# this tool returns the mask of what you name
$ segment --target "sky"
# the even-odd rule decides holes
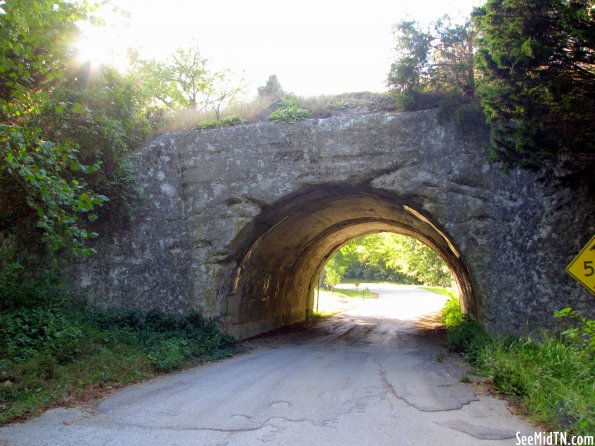
[[[83,58],[107,61],[123,67],[127,47],[137,48],[143,57],[164,59],[177,48],[196,44],[214,69],[229,68],[247,84],[247,96],[255,95],[257,86],[264,85],[270,74],[276,74],[284,90],[302,96],[364,91],[385,91],[387,74],[394,55],[393,48],[392,25],[404,19],[414,19],[425,25],[446,14],[458,19],[468,16],[474,6],[482,4],[485,0],[394,0],[390,1],[308,0],[285,2],[277,0],[228,0],[224,1],[176,0],[112,0],[112,7],[100,10],[106,25],[101,29],[85,27],[86,38],[80,43]],[[127,17],[113,11],[114,5],[128,12]]]

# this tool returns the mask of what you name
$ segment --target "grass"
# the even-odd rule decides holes
[[[144,313],[136,311],[102,311],[88,307],[52,305],[43,307],[12,308],[0,314],[0,424],[26,419],[38,415],[48,408],[93,399],[115,388],[148,379],[160,373],[207,361],[229,356],[240,350],[235,340],[219,331],[214,321],[210,321],[193,312],[179,318],[155,312]]]
[[[339,298],[348,298],[371,299],[377,299],[379,294],[370,291],[366,289],[355,290],[351,290],[335,288],[334,291],[328,292],[326,294]]]
[[[579,435],[592,435],[595,430],[595,364],[593,352],[569,343],[550,333],[544,333],[539,341],[528,339],[518,339],[506,342],[501,341],[493,343],[489,351],[484,349],[478,359],[478,366],[491,380],[496,389],[506,395],[512,396],[520,401],[526,414],[536,421],[551,426],[556,430],[569,430]]]
[[[116,340],[111,346],[93,354],[82,355],[76,359],[65,364],[60,364],[51,355],[43,355],[21,362],[8,362],[3,365],[8,378],[0,388],[0,424],[22,420],[41,414],[45,410],[52,407],[72,404],[78,402],[90,400],[111,390],[128,384],[142,381],[155,376],[156,370],[142,350],[133,345],[127,345],[120,340]],[[97,340],[90,340],[91,344]]]
[[[448,345],[451,350],[463,352],[475,367],[476,372],[488,377],[494,390],[513,400],[523,413],[535,422],[545,425],[550,431],[566,431],[578,435],[592,435],[595,429],[595,353],[592,344],[592,321],[577,317],[581,323],[563,332],[542,331],[538,339],[526,338],[495,338],[490,336],[475,322],[463,316],[456,300],[450,299],[442,312],[447,331]],[[566,311],[565,315],[576,315],[576,312]]]
[[[341,284],[353,284],[356,282],[370,284],[389,284],[398,285],[397,283],[388,281],[378,280],[359,279],[351,278],[344,278],[341,280]]]
[[[342,312],[342,310],[338,310],[336,311],[322,311],[314,312],[310,315],[310,319],[319,320],[327,319],[330,318],[335,315]]]
[[[227,127],[237,125],[242,123],[241,118],[237,115],[232,115],[220,119],[210,120],[203,120],[197,124],[197,129],[211,129],[216,128]]]
[[[215,123],[225,122],[233,118],[233,125],[240,122],[245,123],[255,122],[264,120],[264,118],[273,107],[274,101],[268,98],[257,98],[249,102],[237,103],[222,111],[218,120],[215,112],[211,111],[181,110],[173,112],[168,112],[161,116],[159,124],[158,131],[164,132],[168,132],[200,128],[212,128],[219,127]]]
[[[448,296],[448,297],[453,296],[457,294],[455,290],[453,288],[449,287],[426,286],[425,286],[418,286],[418,288],[426,290],[433,292],[437,294]]]
[[[307,117],[319,119],[339,115],[358,108],[384,112],[389,111],[395,111],[393,99],[386,94],[363,92],[361,93],[348,93],[337,95],[323,95],[311,97],[300,97],[289,95],[284,99],[289,99],[293,103],[287,108],[287,102],[273,98],[263,97],[257,97],[249,101],[238,102],[223,110],[218,119],[214,111],[182,110],[164,113],[159,120],[158,132],[169,132],[193,129],[214,128],[220,127],[232,117],[238,117],[230,124],[264,122],[269,120],[272,114],[274,120],[282,122],[295,122]]]

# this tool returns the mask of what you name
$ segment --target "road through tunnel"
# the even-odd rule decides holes
[[[352,238],[378,232],[394,232],[414,237],[432,248],[445,262],[451,271],[459,289],[463,311],[474,317],[479,316],[479,304],[473,290],[471,278],[456,247],[449,237],[428,218],[394,195],[369,189],[338,186],[315,187],[291,195],[263,211],[250,228],[240,235],[245,241],[238,251],[238,262],[229,285],[228,312],[233,321],[232,333],[243,338],[306,319],[314,304],[314,292],[321,269],[336,250]]]

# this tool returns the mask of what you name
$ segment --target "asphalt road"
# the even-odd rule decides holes
[[[463,364],[452,358],[443,359],[445,351],[442,333],[432,328],[431,319],[424,316],[438,310],[444,301],[442,296],[410,287],[367,285],[369,289],[381,294],[378,300],[366,300],[354,308],[312,327],[290,329],[251,341],[253,351],[227,360],[183,371],[118,391],[91,408],[55,409],[30,422],[3,427],[0,431],[0,445],[339,445],[515,445],[517,431],[528,434],[539,429],[510,414],[505,402],[478,391],[481,387],[459,381],[468,374]]]

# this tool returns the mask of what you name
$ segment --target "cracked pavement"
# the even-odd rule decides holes
[[[367,288],[380,294],[380,299],[361,302],[354,308],[308,328],[291,328],[250,341],[255,348],[250,352],[230,359],[178,372],[118,391],[91,408],[58,408],[26,423],[10,425],[0,429],[0,445],[312,445],[514,445],[516,432],[528,434],[539,429],[510,413],[505,402],[477,391],[475,386],[460,381],[468,372],[464,364],[451,357],[442,358],[446,352],[442,333],[432,328],[423,328],[419,318],[442,307],[445,297],[412,287],[368,284]]]

